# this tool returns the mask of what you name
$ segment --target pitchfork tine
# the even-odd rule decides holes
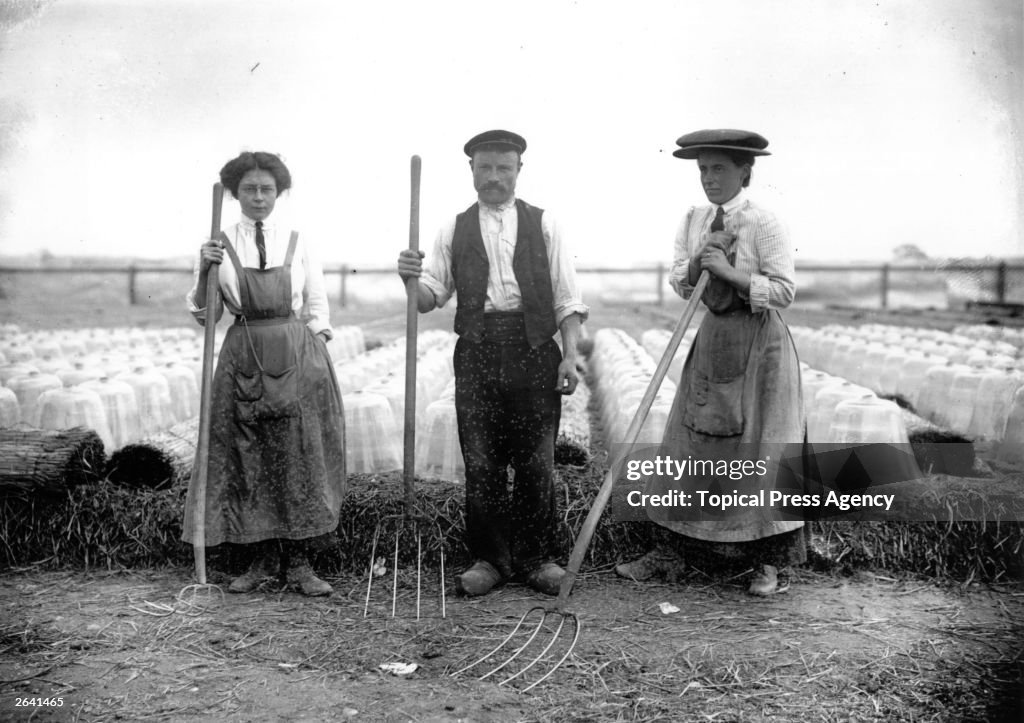
[[[417,621],[420,620],[421,608],[420,604],[421,600],[421,565],[422,561],[421,540],[420,532],[417,525],[416,529],[417,549],[417,578],[416,601],[416,617]]]
[[[579,639],[581,633],[581,629],[579,621],[575,614],[565,614],[572,619],[574,626],[574,633],[573,640],[564,654],[554,666],[542,677],[528,686],[524,688],[522,692],[526,692],[530,690],[541,683],[553,674],[565,661],[572,653]]]
[[[483,675],[479,677],[479,680],[484,680],[502,669],[516,659],[533,641],[539,633],[543,626],[544,620],[546,619],[547,613],[543,607],[534,607],[524,616],[524,620],[533,610],[541,610],[542,614],[540,619],[534,630],[525,643],[518,648],[512,655],[499,665]]]
[[[532,661],[517,672],[499,683],[499,685],[503,685],[515,679],[527,671],[543,658],[553,646],[557,640],[565,623],[567,615],[561,615],[559,621],[558,626],[547,645]],[[542,617],[541,624],[546,620],[548,613]]]
[[[440,585],[441,607],[441,614],[442,618],[446,618],[446,602],[445,579],[445,568],[444,547],[444,543],[442,539],[442,544],[440,552]]]
[[[533,607],[524,614],[514,628],[505,639],[489,652],[480,658],[458,670],[450,675],[456,676],[470,669],[483,662],[499,651],[509,640],[511,640],[530,614],[537,609],[543,610],[543,607]]]
[[[392,610],[391,617],[396,617],[397,593],[398,560],[398,553],[399,537],[401,531],[399,527],[396,531],[393,570],[393,587]]]
[[[373,578],[374,574],[375,557],[380,529],[379,521],[376,526],[372,545],[369,568],[366,598],[364,606],[364,618],[367,617]]]

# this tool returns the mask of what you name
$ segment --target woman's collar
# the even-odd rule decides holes
[[[746,197],[743,188],[731,199],[722,205],[725,213],[730,213],[746,202]]]
[[[239,223],[248,230],[255,230],[255,221],[243,214],[241,214]],[[268,219],[264,219],[262,227],[265,229],[273,228],[274,223],[270,221],[268,216]]]

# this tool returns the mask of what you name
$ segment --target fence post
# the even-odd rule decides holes
[[[886,263],[881,266],[881,309],[888,309],[888,296],[890,281],[890,265]]]
[[[1001,261],[996,268],[996,301],[1001,304],[1005,303],[1006,299],[1006,287],[1007,265],[1006,261]]]
[[[657,306],[664,306],[664,278],[665,268],[663,262],[659,262],[657,266],[657,280],[656,282],[657,286],[656,290]]]
[[[342,264],[341,268],[340,293],[340,308],[346,308],[347,304],[347,284],[348,268],[347,264]]]
[[[128,267],[129,280],[128,281],[128,285],[129,305],[135,306],[137,301],[136,295],[137,267],[133,264]]]

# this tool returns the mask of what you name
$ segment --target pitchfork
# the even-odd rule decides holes
[[[502,662],[478,678],[483,681],[506,668],[529,647],[549,620],[555,628],[553,636],[541,652],[517,672],[499,681],[500,686],[517,679],[541,661],[555,645],[567,624],[572,631],[572,638],[568,647],[553,667],[537,680],[521,690],[527,692],[551,676],[571,655],[581,635],[581,624],[578,617],[566,608],[570,593],[601,516],[611,495],[612,489],[626,459],[636,442],[656,395],[695,312],[709,279],[709,274],[706,270],[701,273],[690,299],[663,353],[625,435],[625,442],[609,469],[577,537],[555,602],[549,606],[534,606],[525,613],[505,639],[484,656],[452,673],[457,676],[497,656],[526,624],[527,619],[533,616],[538,618],[535,626],[525,642],[517,648]]]
[[[194,502],[193,526],[194,530],[193,550],[197,583],[185,587],[178,595],[178,599],[194,606],[199,593],[206,592],[208,596],[215,591],[224,596],[219,587],[207,583],[205,549],[206,496],[209,465],[209,450],[212,409],[213,379],[216,315],[219,291],[218,274],[218,264],[212,264],[208,272],[206,290],[206,316],[204,324],[204,338],[201,381],[201,396],[199,428],[193,475],[190,481]],[[221,220],[223,200],[223,186],[220,182],[213,184],[211,227],[210,239],[216,239],[221,230]],[[192,601],[185,601],[185,592],[192,592]]]
[[[405,390],[403,464],[403,484],[406,517],[416,516],[415,478],[415,437],[417,338],[418,316],[418,278],[411,277],[405,281],[407,296]],[[419,242],[419,206],[421,159],[417,154],[411,157],[411,179],[409,248],[418,252]],[[370,559],[364,617],[367,617],[376,561],[376,553],[380,530],[380,522],[375,530]],[[415,527],[417,551],[416,599],[417,621],[420,616],[422,552],[422,541],[418,523]],[[392,599],[392,617],[396,615],[397,599],[398,545],[401,529],[401,525],[396,531],[393,564]],[[440,577],[442,618],[446,615],[445,604],[444,550],[442,545]]]

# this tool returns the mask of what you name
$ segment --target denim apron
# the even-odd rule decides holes
[[[676,480],[660,477],[648,478],[645,491],[654,495],[676,490],[692,495],[698,490],[729,494],[736,490],[742,493],[764,488],[766,496],[773,487],[779,471],[777,461],[804,439],[804,422],[799,363],[794,343],[779,311],[771,309],[755,313],[732,285],[713,277],[702,298],[708,307],[688,354],[658,454],[677,460],[765,461],[767,475],[737,480],[721,474],[687,474]],[[749,506],[714,512],[715,519],[674,519],[668,508],[646,507],[649,518],[670,530],[698,539],[713,542],[745,542],[799,529],[803,521],[779,519],[771,509]],[[735,250],[726,257],[734,264]]]
[[[243,267],[226,234],[220,237],[238,276],[241,308],[222,345],[213,381],[210,454],[207,488],[205,544],[210,547],[224,542],[249,543],[267,539],[306,539],[334,531],[338,523],[340,506],[345,492],[344,416],[341,396],[327,347],[292,310],[291,268],[298,236],[292,232],[284,265],[263,270]],[[192,519],[195,500],[188,496],[182,539],[193,541]]]

